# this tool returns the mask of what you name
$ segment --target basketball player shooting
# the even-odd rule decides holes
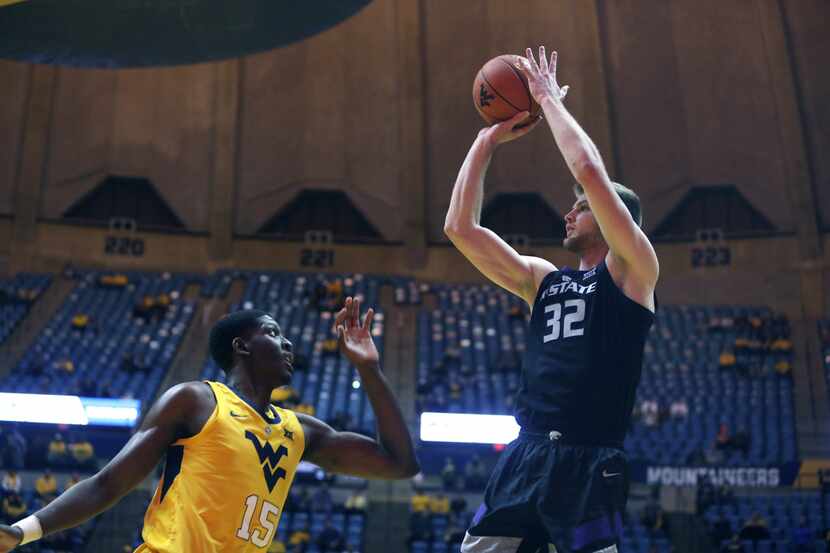
[[[521,429],[519,437],[505,449],[488,482],[483,501],[462,544],[462,553],[529,553],[548,550],[552,543],[560,553],[615,553],[628,491],[628,465],[622,448],[640,376],[645,338],[654,318],[656,285],[659,269],[654,249],[641,228],[640,199],[629,189],[610,180],[596,146],[563,105],[568,87],[560,87],[556,78],[557,52],[548,60],[542,46],[537,63],[530,48],[516,66],[527,77],[529,92],[540,105],[558,147],[576,181],[576,200],[566,217],[564,247],[580,256],[578,269],[558,268],[548,260],[519,254],[495,233],[480,225],[484,178],[496,146],[528,134],[537,124],[525,111],[509,120],[481,130],[458,173],[445,223],[445,232],[458,250],[490,280],[524,299],[532,310],[515,415]]]
[[[379,367],[379,357],[372,338],[372,308],[360,322],[359,300],[347,298],[344,308],[336,314],[335,325],[341,352],[356,366],[378,421],[378,440],[352,433],[338,432],[313,417],[273,406],[269,401],[272,389],[290,383],[293,372],[292,346],[270,314],[254,310],[239,311],[222,318],[211,331],[210,350],[215,361],[229,374],[229,386],[214,382],[187,382],[169,389],[151,409],[142,425],[117,456],[96,475],[74,486],[44,508],[10,527],[0,525],[0,553],[37,539],[44,535],[76,526],[107,509],[143,481],[166,453],[166,468],[145,516],[140,552],[181,551],[207,553],[260,551],[271,544],[299,461],[303,458],[332,472],[379,479],[403,479],[419,472],[412,441],[400,409]]]

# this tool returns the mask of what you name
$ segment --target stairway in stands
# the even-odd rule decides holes
[[[55,276],[49,287],[43,293],[32,306],[28,314],[0,348],[0,379],[9,373],[49,321],[58,309],[64,302],[76,285],[76,281]]]

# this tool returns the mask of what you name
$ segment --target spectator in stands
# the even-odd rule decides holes
[[[734,353],[730,351],[725,351],[720,354],[719,359],[719,364],[720,368],[726,370],[735,368],[737,361],[737,359]]]
[[[744,547],[739,538],[735,533],[729,541],[722,545],[720,549],[720,553],[745,553]]]
[[[669,413],[672,419],[685,420],[688,416],[688,404],[685,399],[677,399],[670,404]]]
[[[89,316],[84,313],[76,313],[71,320],[71,325],[72,329],[76,330],[83,331],[88,327],[89,321]]]
[[[271,394],[271,402],[280,405],[295,405],[299,400],[299,395],[293,387],[289,386],[283,386],[274,389]]]
[[[326,311],[325,302],[327,291],[326,283],[323,279],[319,278],[313,287],[309,297],[309,305],[314,308],[320,311]]]
[[[327,483],[323,482],[313,494],[311,503],[312,511],[316,512],[331,513],[334,509],[333,500]]]
[[[168,311],[171,304],[171,297],[165,293],[161,293],[155,298],[152,309],[152,317],[155,319],[161,319],[165,316]]]
[[[67,479],[65,484],[64,491],[69,489],[81,481],[81,478],[78,472],[73,472]]]
[[[716,547],[720,547],[721,543],[730,539],[733,535],[733,530],[730,521],[725,516],[722,511],[718,519],[712,524],[711,535],[713,542]]]
[[[133,314],[134,318],[140,319],[148,322],[152,316],[155,303],[155,300],[150,295],[146,295],[133,307]]]
[[[45,468],[44,472],[35,482],[35,489],[39,498],[45,502],[43,503],[50,503],[57,495],[58,485],[56,479],[49,468]]]
[[[432,514],[445,515],[449,514],[450,509],[450,505],[449,498],[444,494],[439,492],[434,496],[430,498],[430,503],[429,507]]]
[[[461,524],[455,519],[451,518],[448,522],[443,538],[446,543],[454,550],[458,550],[464,538],[466,529],[465,525]]]
[[[432,539],[432,526],[429,514],[425,511],[418,511],[412,513],[410,520],[410,535],[408,541],[410,545],[414,541],[427,541]]]
[[[747,455],[749,451],[750,443],[750,438],[749,433],[745,430],[738,430],[730,440],[730,445],[734,448],[740,451],[745,455]]]
[[[80,436],[70,437],[70,443],[68,447],[71,457],[76,467],[92,470],[96,470],[94,447],[85,436]]]
[[[296,406],[295,411],[299,413],[308,414],[306,415],[314,416],[316,412],[315,406],[305,403],[301,403]]]
[[[774,366],[776,373],[781,377],[790,377],[792,372],[792,367],[790,362],[787,358],[782,358],[777,361]]]
[[[55,364],[55,368],[62,374],[67,377],[71,377],[75,371],[75,367],[74,363],[71,359],[67,358],[59,359]]]
[[[342,550],[343,544],[343,540],[341,532],[333,526],[331,520],[327,519],[324,527],[318,536],[316,542],[322,553],[334,552],[338,553]]]
[[[311,537],[309,526],[307,525],[302,529],[296,530],[289,536],[289,545],[292,553],[305,553],[306,550]]]
[[[48,446],[47,461],[52,466],[65,466],[68,461],[67,445],[60,433],[56,433],[53,437]]]
[[[22,497],[19,493],[11,493],[4,498],[2,502],[2,517],[5,524],[11,524],[17,521],[28,511],[28,507]]]
[[[287,552],[285,544],[278,538],[274,538],[267,551],[267,553],[285,553]],[[132,552],[132,547],[129,551]]]
[[[814,536],[815,532],[809,527],[806,516],[802,515],[800,518],[798,527],[794,528],[792,531],[791,541],[793,550],[794,553],[813,553],[814,549]]]
[[[22,481],[20,475],[14,470],[9,470],[4,474],[0,488],[3,496],[13,493],[21,493]]]
[[[652,496],[645,506],[641,514],[641,522],[646,529],[653,533],[659,533],[665,531],[667,526],[667,523],[664,511],[654,496]]]
[[[640,414],[642,422],[646,426],[653,427],[658,425],[659,421],[659,407],[657,401],[652,399],[642,400],[640,407]]]
[[[487,478],[486,468],[478,455],[474,454],[465,466],[464,471],[466,489],[471,490],[480,490],[485,486]]]
[[[345,506],[346,513],[358,513],[367,511],[368,503],[365,494],[359,491],[356,491],[346,499]]]
[[[28,444],[26,440],[15,424],[6,435],[5,445],[5,449],[0,459],[0,461],[5,460],[6,465],[9,469],[18,470],[22,470],[25,465],[25,461]]]
[[[441,477],[444,490],[450,490],[455,488],[457,477],[457,473],[455,465],[451,457],[446,457],[444,465],[441,471]]]
[[[453,498],[450,502],[450,510],[452,515],[459,518],[464,516],[467,508],[467,500],[462,496],[460,495]]]
[[[715,444],[715,448],[722,450],[728,449],[732,445],[731,438],[728,426],[722,422],[719,427],[718,433],[716,437]]]
[[[766,522],[759,513],[756,512],[746,521],[739,533],[739,538],[742,540],[752,541],[755,547],[758,541],[771,539],[771,535]]]
[[[411,498],[411,513],[421,513],[429,511],[430,500],[429,496],[422,492],[418,490]]]

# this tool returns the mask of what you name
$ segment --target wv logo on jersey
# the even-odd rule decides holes
[[[280,445],[275,452],[270,443],[266,441],[263,445],[255,435],[250,431],[246,431],[245,436],[253,444],[263,469],[263,473],[269,492],[272,492],[278,481],[286,477],[286,471],[282,468],[278,467],[280,460],[289,453],[286,447]]]

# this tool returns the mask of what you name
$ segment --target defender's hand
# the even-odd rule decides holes
[[[341,353],[347,357],[351,363],[360,368],[370,365],[376,366],[379,362],[379,355],[372,338],[371,329],[374,313],[372,308],[368,309],[361,324],[359,317],[360,313],[360,300],[347,297],[345,301],[345,306],[336,314],[335,327]]]

